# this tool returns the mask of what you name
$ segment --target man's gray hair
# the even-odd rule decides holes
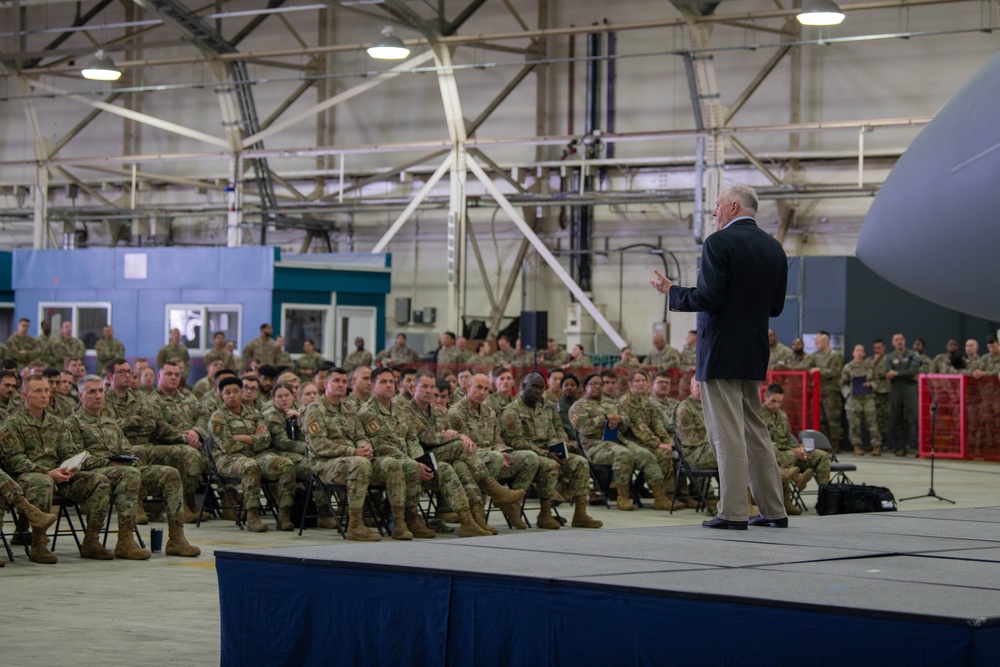
[[[84,387],[87,382],[97,382],[103,384],[103,380],[100,376],[93,374],[87,374],[79,380],[77,385],[78,393],[82,396],[85,392]]]
[[[744,212],[748,212],[752,215],[756,215],[758,208],[758,197],[755,191],[749,186],[737,184],[726,188],[724,192],[731,201],[735,201],[739,203]]]

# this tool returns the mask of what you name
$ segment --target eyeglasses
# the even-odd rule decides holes
[[[601,381],[593,381],[586,384],[587,387],[594,387],[603,386],[604,383]]]
[[[131,375],[133,371],[130,369],[119,369],[114,371],[114,374],[119,375]]]

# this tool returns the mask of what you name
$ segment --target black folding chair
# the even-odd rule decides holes
[[[70,509],[74,509],[80,524],[80,529],[85,531],[85,520],[80,509],[79,504],[72,500],[57,493],[53,496],[52,505],[58,508],[57,513],[57,520],[54,526],[53,531],[52,551],[55,551],[57,540],[60,535],[71,534],[75,541],[78,549],[80,549],[82,544],[78,536],[76,527],[71,514]],[[64,517],[69,528],[60,528]]]
[[[108,534],[112,532],[118,534],[117,530],[111,531],[112,511],[115,505],[116,494],[112,494],[109,501],[109,507],[103,532],[102,546],[106,547],[107,543]],[[141,548],[145,548],[145,544],[142,538],[137,525],[135,525],[133,529],[138,543]]]
[[[717,468],[693,468],[685,458],[679,438],[675,434],[673,442],[672,455],[676,462],[675,489],[675,495],[682,476],[688,479],[689,490],[696,498],[698,505],[695,511],[700,511],[707,508],[710,484],[713,478],[718,480],[719,473]],[[669,513],[673,513],[672,506]]]
[[[209,464],[208,469],[204,474],[204,481],[205,491],[197,508],[198,520],[195,527],[200,527],[202,514],[207,504],[213,513],[220,515],[223,507],[219,496],[224,497],[234,515],[236,524],[240,530],[245,530],[244,522],[241,515],[243,511],[239,503],[239,493],[231,491],[230,487],[237,487],[241,485],[240,478],[223,476],[220,472],[213,453],[213,444],[212,439],[208,437],[203,446],[202,451],[207,458]],[[243,501],[249,502],[250,498]]]
[[[800,432],[798,436],[800,443],[807,444],[811,440],[813,447],[827,452],[831,459],[831,483],[839,483],[854,484],[845,473],[857,471],[857,466],[852,463],[840,463],[827,437],[821,432],[810,429],[807,429]]]
[[[19,523],[19,518],[15,508],[11,505],[7,506],[14,523],[14,533],[20,538],[20,542],[24,549],[26,556],[30,556],[30,530],[21,530]],[[3,528],[3,517],[0,515],[0,538],[3,542],[10,560],[13,561],[13,554],[5,532]]]
[[[306,520],[310,516],[308,512],[308,499],[313,497],[313,491],[319,490],[330,509],[337,526],[338,533],[345,539],[349,523],[347,495],[347,485],[327,484],[314,472],[306,487],[306,498],[300,520],[299,535],[301,536],[305,527]],[[363,516],[370,517],[375,522],[378,533],[383,536],[390,532],[386,517],[385,506],[387,502],[384,485],[369,484],[368,490],[363,511]]]

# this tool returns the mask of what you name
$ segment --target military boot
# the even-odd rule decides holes
[[[864,456],[865,452],[861,445],[854,445],[853,447],[853,451],[854,455],[860,456]]]
[[[783,486],[784,504],[785,510],[787,515],[800,515],[801,511],[792,500],[790,485],[786,483]]]
[[[194,493],[184,494],[183,505],[185,523],[195,523],[198,519],[198,507]],[[209,521],[212,517],[211,513],[203,510],[201,513],[201,521]],[[194,517],[194,521],[189,521],[188,518],[190,514]]]
[[[415,538],[428,539],[433,538],[437,535],[434,531],[428,528],[420,516],[416,507],[412,508],[408,507],[404,509],[405,519],[405,525]]]
[[[46,530],[57,521],[57,515],[44,512],[28,502],[24,496],[19,496],[13,505],[27,521],[31,528],[35,529]]]
[[[814,476],[814,471],[811,469],[806,469],[801,475],[796,483],[797,486],[800,492],[805,489],[808,483]]]
[[[100,560],[111,560],[115,557],[114,552],[105,548],[101,543],[99,539],[99,534],[102,527],[104,517],[99,518],[95,517],[88,517],[86,524],[85,537],[80,547],[80,552],[81,558],[88,558]]]
[[[360,508],[349,508],[348,513],[348,529],[346,535],[346,539],[354,541],[380,541],[381,537],[376,533],[372,531],[364,524],[363,517],[363,510]]]
[[[497,530],[488,524],[485,514],[485,509],[481,503],[474,503],[470,502],[470,512],[475,522],[481,529],[486,531],[493,535],[499,534]]]
[[[617,508],[621,511],[633,511],[633,505],[630,494],[630,488],[628,484],[619,484],[615,486],[617,490]]]
[[[291,519],[291,508],[287,507],[279,509],[277,520],[277,529],[280,531],[291,531],[294,529],[294,525]]]
[[[876,457],[881,457],[882,453],[882,449],[881,445],[872,445],[871,456]]]
[[[170,556],[195,557],[201,555],[201,550],[197,547],[189,544],[184,534],[183,523],[179,517],[173,517],[168,520],[168,539],[165,549],[165,553]]]
[[[552,505],[553,501],[550,499],[540,499],[540,510],[536,520],[536,524],[539,528],[548,529],[560,529],[560,523],[553,517],[552,510]]]
[[[147,515],[145,510],[143,501],[139,500],[137,504],[135,523],[138,525],[148,525],[149,519]]]
[[[579,496],[575,498],[575,511],[571,523],[572,527],[589,528],[599,528],[603,526],[602,522],[594,519],[586,513],[586,509],[587,505],[585,496]]]
[[[653,509],[660,510],[670,511],[671,509],[678,510],[687,508],[687,504],[683,502],[670,497],[675,494],[668,495],[662,483],[661,484],[651,485],[651,490],[654,498]]]
[[[317,528],[330,529],[334,529],[338,528],[336,520],[332,514],[330,506],[324,501],[317,503],[318,518],[317,519]]]
[[[133,532],[135,529],[135,520],[119,521],[118,528],[118,540],[114,552],[115,558],[131,560],[146,560],[150,558],[151,554],[150,550],[142,548],[135,542]]]
[[[468,508],[457,512],[460,520],[460,526],[458,534],[459,537],[475,537],[490,536],[493,534],[479,527],[479,526],[473,518]]]
[[[393,529],[390,535],[392,539],[408,541],[413,539],[414,535],[408,530],[406,520],[406,514],[404,506],[392,506],[391,510],[393,521]]]
[[[44,529],[36,528],[32,528],[31,535],[31,542],[29,554],[29,561],[42,564],[53,564],[57,563],[57,556],[48,550],[46,534]]]
[[[485,484],[486,490],[496,505],[514,504],[515,503],[519,504],[523,499],[525,494],[524,490],[516,489],[510,489],[498,483],[493,477],[487,479]]]
[[[248,510],[246,517],[246,528],[251,532],[267,532],[268,528],[261,520],[259,514],[259,510],[256,509],[252,510]]]
[[[513,505],[505,505],[499,506],[499,508],[512,528],[520,530],[524,530],[527,529],[527,525],[522,518],[522,507],[520,503]]]

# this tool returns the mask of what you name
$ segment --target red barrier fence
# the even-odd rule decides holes
[[[920,375],[918,416],[919,420],[919,451],[921,456],[930,456],[932,436],[935,456],[943,458],[995,461],[1000,461],[1000,378],[993,376],[976,377],[956,374],[942,375]],[[937,413],[932,422],[932,406],[936,403]]]

